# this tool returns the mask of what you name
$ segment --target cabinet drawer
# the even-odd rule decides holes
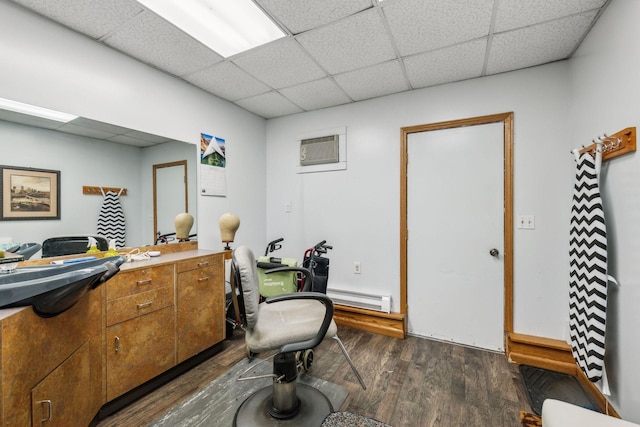
[[[106,343],[107,401],[110,401],[156,376],[175,366],[175,314],[172,307],[167,308],[124,322],[106,328]]]
[[[174,305],[174,290],[173,286],[169,286],[124,297],[114,300],[107,301],[107,326],[109,326],[167,307]]]
[[[106,287],[107,301],[116,299],[127,296],[168,286],[173,286],[174,280],[174,265],[161,266],[146,268],[118,273],[106,283]]]
[[[179,273],[201,268],[213,267],[217,267],[222,268],[223,263],[223,259],[222,255],[206,255],[208,256],[197,257],[189,260],[181,261],[177,263],[177,272]]]

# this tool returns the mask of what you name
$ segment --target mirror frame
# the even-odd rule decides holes
[[[183,166],[184,174],[185,208],[184,212],[188,212],[188,179],[187,160],[181,160],[172,162],[157,164],[153,164],[153,211],[154,233],[153,239],[154,245],[158,237],[158,229],[157,194],[158,194],[157,183],[157,170],[170,167]]]

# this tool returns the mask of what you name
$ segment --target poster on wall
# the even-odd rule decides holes
[[[38,169],[23,167],[6,166],[2,165],[0,169],[0,220],[33,220],[60,219],[60,171]]]
[[[200,172],[201,194],[209,196],[226,196],[226,167],[225,140],[205,133],[201,133],[200,146]]]

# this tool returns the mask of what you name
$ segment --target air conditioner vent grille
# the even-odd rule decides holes
[[[304,166],[331,163],[335,163],[339,161],[339,134],[300,140],[300,165]]]

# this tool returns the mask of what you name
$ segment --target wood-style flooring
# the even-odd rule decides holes
[[[362,390],[334,340],[326,340],[316,349],[312,375],[348,388],[349,395],[340,410],[369,416],[396,427],[435,426],[455,427],[500,426],[516,427],[520,425],[519,411],[531,412],[516,364],[509,364],[505,355],[437,341],[413,337],[402,340],[341,327],[338,333],[367,385],[367,390]],[[98,423],[98,427],[125,426],[143,426],[157,418],[219,376],[245,356],[243,333],[236,331],[232,339],[226,341],[222,352]]]

